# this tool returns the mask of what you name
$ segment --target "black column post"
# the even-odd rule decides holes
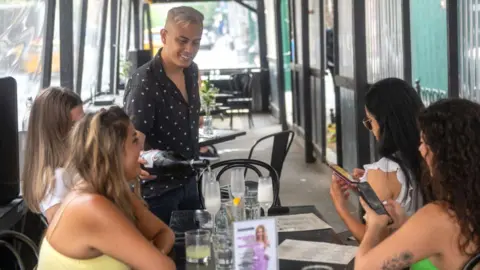
[[[459,97],[459,70],[458,43],[458,9],[456,0],[447,0],[447,23],[448,55],[448,97]]]
[[[60,10],[59,14],[60,18],[59,28],[60,26],[60,83],[62,87],[65,87],[71,90],[74,90],[74,72],[73,68],[74,66],[73,33],[73,1],[60,1],[59,6]]]
[[[86,27],[88,8],[88,0],[82,0],[81,14],[80,19],[80,29],[78,37],[79,43],[77,62],[76,84],[75,91],[77,94],[81,96],[82,87],[83,71],[84,63],[85,43],[86,31]]]
[[[288,126],[286,116],[285,93],[284,57],[283,54],[282,31],[281,3],[282,0],[275,0],[275,8],[274,12],[275,16],[275,31],[277,54],[276,56],[277,60],[276,68],[277,70],[277,85],[279,108],[279,116],[281,125],[283,130],[287,130]]]
[[[368,89],[367,74],[367,69],[366,65],[367,61],[366,57],[365,16],[365,0],[355,0],[352,7],[353,19],[353,30],[354,70],[354,79],[355,89],[353,90],[355,93],[355,121],[357,137],[356,148],[357,146],[357,167],[360,168],[362,166],[371,162],[370,153],[370,134],[364,127],[362,123],[365,114],[364,110],[365,102],[365,95]]]
[[[45,13],[45,17],[46,23],[45,21],[44,36],[44,44],[42,52],[42,79],[41,88],[49,87],[51,82],[52,64],[53,43],[55,24],[55,14],[56,0],[47,0],[46,3]]]

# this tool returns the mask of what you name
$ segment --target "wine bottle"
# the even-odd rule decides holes
[[[196,173],[200,170],[209,166],[208,160],[202,160],[186,159],[182,156],[173,152],[170,152],[158,150],[149,150],[142,153],[141,157],[146,160],[146,164],[143,165],[145,170],[154,175],[191,175]]]

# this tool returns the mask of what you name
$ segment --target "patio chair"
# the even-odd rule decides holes
[[[286,130],[268,135],[257,140],[251,148],[247,159],[252,159],[254,151],[259,144],[264,141],[268,139],[273,138],[272,152],[271,153],[270,164],[276,171],[278,175],[279,179],[280,179],[283,166],[286,157],[288,153],[292,143],[295,136],[294,132],[290,130]],[[247,169],[245,169],[245,174],[246,176]]]
[[[232,74],[230,83],[232,91],[240,93],[240,94],[232,98],[227,98],[227,106],[230,107],[230,128],[233,129],[233,117],[234,111],[238,113],[242,110],[248,110],[248,114],[249,128],[255,127],[254,126],[252,111],[252,107],[253,99],[252,97],[253,77],[252,73],[248,72],[246,73]]]

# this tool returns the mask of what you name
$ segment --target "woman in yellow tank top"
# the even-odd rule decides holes
[[[64,269],[73,270],[82,269],[99,270],[107,269],[112,270],[135,269],[142,270],[159,269],[166,270],[175,269],[175,263],[164,254],[170,252],[174,242],[173,232],[144,206],[141,200],[131,192],[127,179],[135,179],[140,170],[138,161],[140,149],[136,132],[127,115],[119,107],[113,107],[106,111],[87,115],[74,126],[69,139],[69,144],[72,150],[67,161],[66,171],[63,175],[63,181],[70,184],[71,191],[65,198],[49,225],[41,246],[37,270],[49,270]]]
[[[386,207],[395,223],[402,226],[382,242],[380,236],[386,230],[389,219],[387,215],[379,216],[362,201],[361,202],[367,213],[367,230],[358,250],[355,262],[355,270],[392,269],[427,269],[460,270],[476,255],[480,253],[480,212],[478,208],[480,204],[480,104],[461,99],[437,101],[420,114],[418,123],[421,131],[421,142],[419,150],[429,170],[429,175],[421,180],[430,203],[426,205],[407,220],[400,218],[402,210],[398,203],[389,201]]]

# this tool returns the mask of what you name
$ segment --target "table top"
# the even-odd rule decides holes
[[[200,147],[212,145],[228,141],[233,140],[237,137],[241,136],[246,135],[245,131],[236,130],[222,129],[214,129],[214,136],[210,137],[203,137],[200,133],[199,143]]]
[[[278,236],[278,244],[282,243],[284,240],[289,239],[309,241],[325,242],[339,244],[344,244],[333,230],[334,229],[325,229],[323,230],[293,232],[280,232]],[[187,211],[172,212],[171,224],[170,225],[175,232],[180,232],[196,228],[195,221],[195,213],[199,214],[201,212]],[[176,243],[174,249],[174,259],[178,270],[188,270],[192,269],[205,270],[215,270],[215,264],[213,260],[207,265],[192,264],[186,263],[185,256],[184,243],[180,242]],[[283,260],[279,260],[279,270],[299,270],[303,267],[316,264],[329,265],[335,270],[346,269],[353,269],[352,264],[346,265],[340,265],[321,263]],[[288,215],[294,214],[313,213],[323,220],[323,217],[314,206],[295,206],[289,207],[289,211]]]

